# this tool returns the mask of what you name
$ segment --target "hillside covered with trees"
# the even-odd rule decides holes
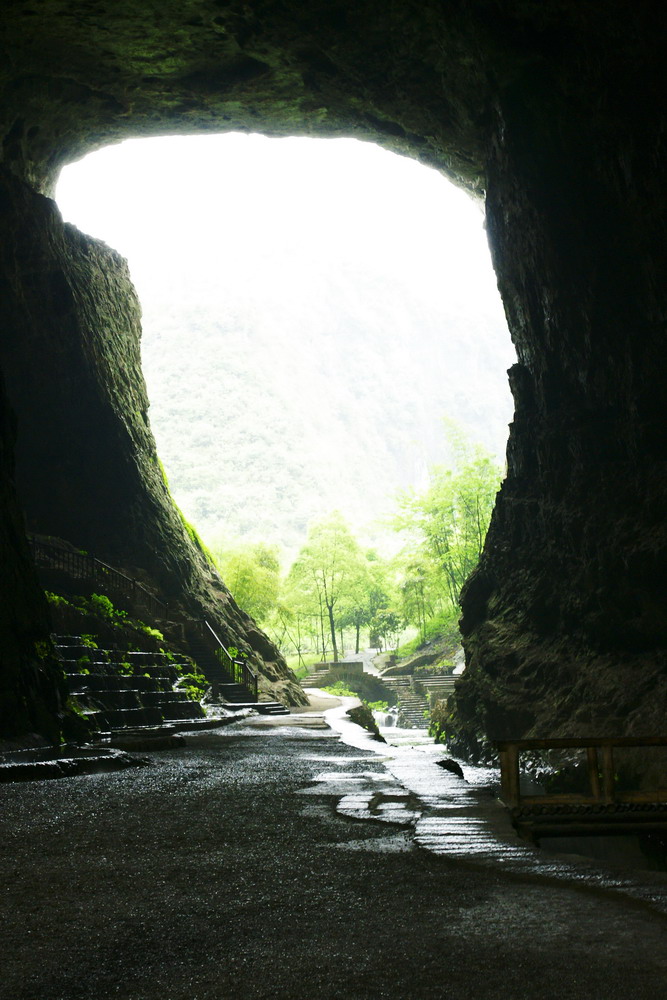
[[[57,195],[66,217],[127,255],[143,308],[143,362],[151,405],[149,417],[174,498],[208,543],[228,545],[236,539],[280,545],[287,560],[304,544],[309,524],[336,508],[370,544],[380,539],[376,519],[390,511],[396,490],[425,486],[430,464],[449,461],[442,432],[442,417],[452,418],[502,462],[512,408],[505,372],[515,359],[487,252],[481,209],[434,171],[369,144],[350,140],[268,139],[259,135],[226,135],[129,141],[97,152],[64,170]]]
[[[395,491],[425,483],[429,465],[448,459],[441,417],[452,416],[496,456],[501,456],[509,415],[504,372],[510,361],[497,316],[470,315],[462,303],[423,301],[415,290],[368,268],[336,275],[314,263],[307,272],[285,262],[271,287],[249,288],[236,283],[224,289],[200,288],[175,300],[144,292],[144,363],[151,401],[151,421],[175,500],[208,542],[239,538],[281,544],[293,552],[304,539],[310,521],[339,508],[354,526],[374,538],[371,522],[388,511]]]

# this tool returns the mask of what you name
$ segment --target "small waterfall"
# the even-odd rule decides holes
[[[394,705],[386,712],[378,711],[374,711],[373,715],[379,728],[395,728],[397,724],[398,714],[398,710]]]

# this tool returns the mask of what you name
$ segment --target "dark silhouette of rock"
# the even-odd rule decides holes
[[[462,769],[458,762],[452,759],[448,758],[435,762],[438,766],[463,779],[465,777]]]

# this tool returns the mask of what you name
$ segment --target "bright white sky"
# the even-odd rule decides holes
[[[396,288],[398,302],[422,303],[424,313],[442,317],[443,351],[452,316],[460,329],[470,329],[471,374],[476,368],[474,330],[485,330],[497,345],[498,396],[506,396],[506,410],[488,436],[501,456],[512,409],[505,371],[515,361],[491,264],[481,205],[433,170],[374,145],[350,139],[267,138],[259,135],[231,134],[130,140],[94,153],[63,170],[56,197],[64,218],[91,235],[103,240],[127,258],[145,312],[144,360],[149,359],[154,305],[178,314],[206,303],[233,309],[236,302],[250,310],[263,300],[287,329],[295,301],[305,307],[329,279],[343,290],[350,276],[360,278],[359,288]],[[152,375],[149,364],[145,370],[150,395]],[[372,300],[359,308],[374,310]],[[451,401],[443,398],[443,414]],[[484,383],[493,397],[497,390]]]
[[[56,198],[66,220],[108,243],[128,258],[141,296],[142,284],[161,281],[173,292],[183,283],[188,289],[225,272],[251,273],[254,280],[270,280],[286,259],[309,257],[319,266],[372,264],[423,286],[425,295],[467,296],[495,311],[501,310],[484,231],[482,207],[435,171],[369,143],[348,139],[268,138],[258,135],[232,134],[131,140],[99,151],[63,170]]]

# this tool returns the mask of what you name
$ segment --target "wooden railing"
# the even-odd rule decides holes
[[[638,737],[608,738],[527,739],[493,741],[499,752],[501,773],[501,796],[504,803],[511,808],[546,804],[613,805],[623,803],[656,803],[667,802],[667,789],[620,791],[616,788],[614,750],[622,748],[636,748],[667,747],[667,737]],[[586,750],[589,795],[574,793],[539,795],[522,795],[520,789],[520,754],[525,751],[562,750]]]
[[[234,657],[208,622],[204,620],[199,623],[200,633],[211,639],[214,646],[214,654],[224,669],[230,676],[234,682],[246,687],[255,703],[258,699],[258,676],[244,659]]]
[[[55,570],[63,573],[73,580],[79,580],[94,591],[98,590],[106,596],[110,593],[126,601],[130,606],[129,610],[141,609],[149,614],[153,620],[166,621],[168,616],[168,606],[137,581],[92,556],[50,543],[29,534],[28,539],[36,566],[45,569]]]

